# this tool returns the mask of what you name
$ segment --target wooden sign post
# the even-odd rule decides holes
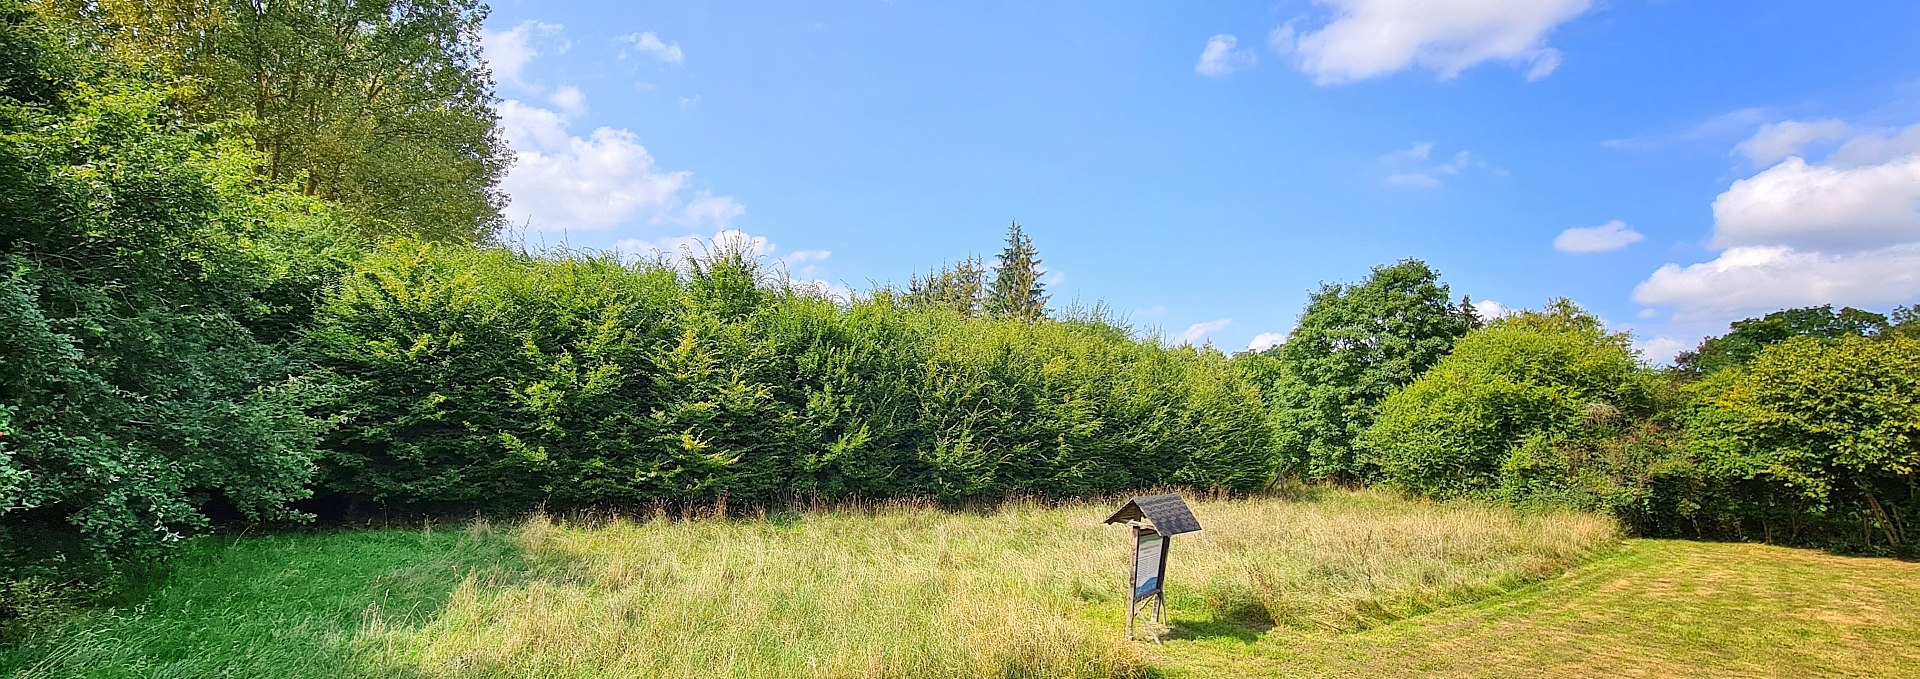
[[[1165,624],[1165,573],[1170,540],[1173,535],[1200,530],[1200,526],[1180,497],[1174,494],[1134,497],[1107,519],[1106,523],[1124,523],[1131,527],[1134,539],[1128,582],[1127,613],[1128,638],[1134,638],[1135,621],[1143,612],[1149,616],[1147,631],[1157,644],[1160,640],[1153,626]]]

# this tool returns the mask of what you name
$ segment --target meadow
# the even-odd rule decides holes
[[[1127,542],[1124,529],[1101,524],[1110,504],[1013,502],[971,513],[907,503],[829,508],[742,518],[541,516],[505,524],[486,521],[202,539],[175,562],[172,573],[122,602],[57,624],[0,655],[0,668],[19,677],[381,676],[454,677],[734,676],[738,677],[981,676],[1137,677],[1182,670],[1186,648],[1198,653],[1258,657],[1242,645],[1271,638],[1337,638],[1525,587],[1618,552],[1623,544],[1612,518],[1571,512],[1523,513],[1495,505],[1401,499],[1383,491],[1309,490],[1294,498],[1208,499],[1194,503],[1206,530],[1175,540],[1170,567],[1170,644],[1123,639],[1122,588]]]

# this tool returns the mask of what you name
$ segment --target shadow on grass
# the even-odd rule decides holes
[[[1172,622],[1170,631],[1164,638],[1170,640],[1222,640],[1229,639],[1248,644],[1253,643],[1274,627],[1271,623],[1263,623],[1251,621],[1212,619],[1177,619]]]
[[[20,678],[189,676],[334,677],[419,677],[419,671],[393,664],[364,633],[375,614],[385,630],[417,629],[440,615],[461,583],[470,577],[509,586],[530,581],[549,569],[530,561],[509,528],[480,521],[462,525],[210,536],[189,545],[164,571],[156,570],[114,599],[0,651],[0,675]]]

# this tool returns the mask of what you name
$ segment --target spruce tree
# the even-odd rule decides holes
[[[1016,221],[1009,226],[1006,246],[998,258],[993,281],[987,303],[987,310],[994,314],[1034,322],[1044,317],[1048,298],[1041,280],[1045,273],[1040,267],[1041,262],[1032,241]]]

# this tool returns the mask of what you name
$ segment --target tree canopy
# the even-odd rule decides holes
[[[1805,336],[1831,340],[1846,336],[1873,336],[1886,331],[1891,327],[1887,316],[1846,306],[1836,313],[1830,305],[1774,311],[1760,318],[1750,318],[1732,323],[1728,334],[1705,339],[1695,350],[1681,353],[1675,360],[1675,367],[1684,373],[1705,374],[1728,367],[1746,364],[1768,346],[1782,342],[1794,337]]]
[[[1552,301],[1544,311],[1526,311],[1498,320],[1459,339],[1452,352],[1411,384],[1384,400],[1379,416],[1362,438],[1368,460],[1379,467],[1385,480],[1401,488],[1441,496],[1480,494],[1502,487],[1525,494],[1545,465],[1555,473],[1549,484],[1560,484],[1580,473],[1566,449],[1618,432],[1620,424],[1649,414],[1653,398],[1625,336],[1606,333],[1598,319],[1565,299]]]
[[[504,198],[497,187],[511,159],[497,128],[492,79],[481,59],[479,37],[486,10],[477,0],[304,0],[264,2],[245,0],[159,0],[123,1],[43,0],[47,9],[90,28],[115,57],[168,80],[170,108],[201,124],[226,124],[252,141],[259,173],[271,182],[289,184],[305,195],[323,197],[346,209],[367,233],[468,241],[488,240],[501,230]]]
[[[1450,292],[1435,271],[1419,260],[1406,260],[1393,265],[1376,267],[1363,282],[1326,284],[1311,297],[1298,325],[1286,343],[1277,348],[1286,372],[1273,385],[1277,421],[1282,428],[1279,454],[1290,472],[1312,478],[1355,480],[1372,476],[1372,468],[1355,453],[1354,439],[1372,423],[1378,403],[1392,392],[1408,384],[1448,353],[1456,339],[1467,333],[1475,321],[1471,315],[1451,301]]]

